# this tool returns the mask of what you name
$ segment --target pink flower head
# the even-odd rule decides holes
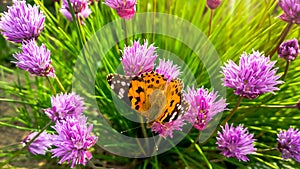
[[[179,118],[175,120],[170,122],[166,122],[163,124],[156,122],[153,123],[152,127],[152,131],[157,133],[165,139],[169,136],[171,138],[173,138],[173,131],[175,130],[179,130],[179,131],[183,130],[181,128],[184,124],[184,120],[181,118]]]
[[[222,132],[218,131],[217,142],[216,144],[218,145],[217,148],[222,152],[220,153],[227,157],[232,157],[237,158],[240,162],[240,160],[245,161],[249,161],[248,157],[245,155],[249,154],[253,154],[256,150],[256,148],[254,148],[254,144],[255,139],[253,139],[254,134],[249,134],[248,129],[243,127],[242,125],[235,127],[231,123],[230,127],[226,122],[225,127],[221,126],[222,130]]]
[[[154,67],[154,63],[157,57],[156,50],[155,52],[156,46],[155,48],[153,43],[148,48],[148,42],[149,41],[145,40],[143,45],[141,45],[139,41],[134,41],[132,46],[125,47],[123,52],[122,53],[123,55],[121,61],[123,65],[126,75],[130,76],[135,75],[137,76],[143,73],[152,71]]]
[[[187,93],[185,95],[185,100],[190,103],[191,106],[189,110],[184,116],[186,120],[193,124],[195,128],[199,130],[203,130],[207,127],[208,123],[212,120],[215,115],[222,112],[227,109],[226,108],[227,104],[225,99],[221,98],[217,100],[218,96],[217,92],[211,91],[213,92],[208,92],[208,90],[203,87],[202,87],[198,89],[190,88],[187,89]]]
[[[117,13],[120,17],[125,19],[127,20],[132,19],[136,11],[136,0],[105,0],[105,4],[110,7],[116,10]]]
[[[32,6],[28,4],[27,5],[25,1],[14,0],[13,3],[14,2],[13,6],[9,7],[8,8],[8,12],[4,12],[0,20],[0,29],[3,36],[7,38],[7,40],[17,43],[21,43],[24,41],[33,40],[37,39],[40,34],[44,28],[44,25],[45,17],[41,11],[40,11],[38,6]]]
[[[279,18],[284,21],[289,23],[293,23],[300,24],[300,0],[279,0],[278,4],[282,9],[284,12],[284,14],[280,15]]]
[[[46,133],[47,132],[42,132],[28,147],[29,152],[30,152],[35,155],[37,154],[44,155],[46,155],[45,154],[51,146],[52,145],[51,140],[51,135]],[[23,146],[24,146],[32,140],[38,133],[39,132],[31,132],[24,138],[22,142]]]
[[[81,20],[81,24],[84,24],[83,19],[84,18],[88,18],[88,17],[91,13],[92,12],[88,6],[89,1],[87,0],[70,0],[71,4],[73,8],[76,19],[80,18],[79,19]],[[63,0],[63,3],[61,8],[60,11],[69,21],[73,21],[73,20],[72,16],[71,11],[68,4],[68,0]]]
[[[278,140],[278,149],[282,154],[282,159],[287,159],[292,158],[296,160],[298,162],[300,162],[300,131],[297,129],[293,128],[289,128],[288,131],[284,131],[282,130],[279,132],[277,140]]]
[[[22,48],[22,52],[13,55],[14,58],[17,59],[16,65],[20,68],[27,71],[32,74],[38,76],[46,76],[55,77],[54,70],[51,64],[52,62],[50,58],[50,52],[43,43],[39,48],[35,42],[34,40],[31,40],[26,43],[23,43]]]
[[[79,164],[86,165],[87,161],[92,158],[92,154],[88,149],[92,147],[97,141],[97,137],[91,135],[91,133],[93,126],[91,125],[87,128],[86,120],[86,116],[73,117],[75,116],[68,116],[65,120],[57,121],[55,126],[53,127],[58,134],[52,136],[54,148],[49,151],[54,155],[51,157],[56,157],[61,158],[58,163],[60,164],[66,161],[71,164],[71,168]]]
[[[235,89],[235,94],[249,99],[253,99],[265,93],[269,92],[274,93],[274,91],[279,90],[279,88],[275,86],[284,82],[279,80],[278,80],[282,75],[275,75],[278,68],[274,68],[276,61],[270,61],[270,58],[265,56],[258,52],[254,51],[250,54],[243,53],[241,57],[238,65],[231,60],[226,63],[224,68],[222,66],[224,77],[223,82],[224,86]]]
[[[159,59],[159,65],[157,67],[155,71],[160,74],[164,75],[164,77],[168,78],[168,81],[172,81],[171,80],[176,78],[181,74],[180,69],[178,65],[174,65],[172,61],[166,61],[163,59],[164,60]]]
[[[61,93],[61,94],[56,95],[51,97],[51,101],[52,107],[44,110],[47,116],[53,121],[62,120],[67,119],[65,118],[69,116],[73,116],[77,117],[81,115],[85,109],[84,106],[83,98],[82,98],[74,93],[66,94]]]

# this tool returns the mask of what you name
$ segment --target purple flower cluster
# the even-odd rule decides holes
[[[50,52],[43,43],[39,48],[35,41],[38,37],[44,28],[45,15],[40,11],[38,6],[32,6],[28,4],[24,1],[14,0],[14,5],[9,7],[8,12],[4,12],[0,20],[0,28],[2,35],[6,37],[10,41],[17,43],[22,43],[22,52],[13,55],[17,60],[16,65],[20,68],[25,70],[34,75],[39,76],[46,76],[55,77],[54,70],[51,64]]]
[[[78,117],[82,114],[85,109],[83,103],[84,105],[83,99],[79,96],[74,93],[69,93],[71,94],[61,94],[54,96],[51,97],[51,101],[52,107],[44,110],[47,116],[53,121],[61,120],[65,120],[67,116],[73,116]]]
[[[163,74],[168,80],[169,81],[173,80],[171,79],[176,79],[181,73],[178,65],[174,65],[172,61],[167,60],[167,61],[160,59],[159,60],[159,65],[157,66],[155,71],[160,74]]]
[[[222,67],[224,76],[223,82],[224,86],[235,89],[235,94],[249,99],[253,99],[265,93],[269,92],[273,93],[275,91],[280,89],[275,86],[284,82],[278,80],[282,75],[275,75],[278,68],[274,68],[276,61],[270,61],[270,58],[265,56],[258,52],[254,51],[249,55],[245,53],[241,56],[240,60],[239,65],[235,64],[231,59],[227,64],[226,62],[225,67]]]
[[[45,17],[41,11],[39,11],[39,7],[34,5],[35,6],[32,6],[28,4],[27,5],[25,1],[14,0],[13,3],[14,2],[13,6],[9,7],[8,8],[8,12],[4,12],[0,20],[0,29],[3,36],[7,38],[7,40],[17,43],[21,43],[24,41],[33,40],[37,39],[40,34],[44,28],[44,25]]]
[[[151,126],[152,131],[157,133],[162,137],[166,139],[169,135],[170,138],[173,138],[173,131],[176,130],[180,131],[182,130],[181,128],[184,124],[184,120],[183,118],[179,118],[175,120],[170,122],[166,122],[163,124],[156,122],[153,123],[152,128]]]
[[[39,154],[44,155],[45,155],[49,148],[51,148],[52,144],[51,139],[52,137],[53,136],[45,132],[42,132],[28,147],[28,151],[35,155]],[[38,133],[39,132],[31,132],[24,138],[22,142],[23,146],[24,146],[32,140]]]
[[[117,13],[120,17],[125,19],[127,20],[132,19],[136,11],[135,7],[136,5],[136,0],[105,0],[105,4],[110,7],[116,10]]]
[[[44,155],[48,151],[52,153],[52,157],[56,157],[60,158],[60,164],[66,161],[71,164],[71,169],[76,165],[81,164],[86,165],[87,161],[92,158],[92,154],[88,149],[92,147],[97,141],[97,137],[91,135],[93,125],[87,126],[86,117],[82,114],[84,110],[83,102],[82,98],[74,93],[70,94],[61,94],[51,98],[52,108],[46,109],[45,112],[56,124],[53,127],[57,134],[50,135],[43,131],[28,147],[29,151],[34,154],[40,154]],[[37,135],[37,131],[28,135],[23,141],[24,145]]]
[[[282,58],[288,61],[292,61],[295,60],[299,53],[299,49],[298,40],[296,39],[291,39],[293,40],[289,40],[284,42],[279,46],[278,50],[278,54],[279,58]]]
[[[92,154],[88,149],[92,147],[97,141],[97,137],[91,135],[91,133],[93,126],[91,125],[87,128],[86,120],[86,116],[73,117],[75,116],[67,116],[66,120],[58,121],[54,127],[53,127],[58,134],[59,135],[53,135],[52,138],[53,139],[52,144],[56,147],[50,150],[53,155],[53,157],[57,157],[62,159],[59,161],[59,165],[66,160],[69,164],[72,160],[71,168],[78,164],[86,165],[87,161],[92,158]]]
[[[46,76],[55,77],[54,70],[51,64],[50,53],[50,52],[43,43],[42,47],[41,45],[39,48],[34,40],[30,40],[29,42],[23,44],[22,48],[22,52],[13,55],[17,60],[16,65],[20,68],[27,71],[32,74],[38,76]]]
[[[278,6],[279,5],[281,7],[284,12],[284,14],[280,15],[279,18],[284,21],[289,23],[293,23],[300,24],[300,0],[279,0]]]
[[[278,140],[278,149],[282,154],[282,159],[287,159],[292,158],[296,160],[298,162],[300,162],[300,132],[298,129],[290,128],[286,131],[281,130],[280,132],[279,132],[277,140]]]
[[[221,152],[224,156],[237,158],[238,160],[247,161],[249,160],[247,156],[245,155],[249,154],[253,154],[256,150],[256,148],[254,148],[254,144],[255,139],[253,139],[253,134],[249,134],[248,129],[243,127],[242,125],[235,127],[231,123],[230,127],[226,122],[225,127],[221,126],[222,130],[222,132],[218,131],[217,142],[216,144],[218,145],[217,147]]]
[[[186,101],[190,103],[191,107],[188,112],[184,115],[184,118],[193,125],[196,129],[200,130],[204,130],[209,122],[210,121],[211,121],[216,114],[223,112],[226,108],[227,104],[225,99],[221,98],[218,100],[216,99],[220,96],[216,92],[212,91],[213,92],[208,92],[208,90],[203,87],[196,89],[192,88],[188,88],[186,94],[185,92],[185,97]]]
[[[73,6],[74,14],[76,19],[80,19],[82,25],[83,23],[84,25],[83,18],[87,18],[91,13],[92,12],[89,7],[88,5],[89,1],[87,0],[70,0],[71,4],[72,8]],[[69,21],[73,21],[73,20],[72,16],[71,11],[68,4],[68,0],[63,0],[63,3],[61,8],[60,11]]]
[[[148,42],[149,41],[145,40],[143,45],[141,45],[139,41],[134,41],[132,46],[126,47],[125,47],[123,52],[122,53],[123,55],[121,61],[123,65],[125,73],[130,76],[135,75],[140,75],[141,73],[150,72],[152,71],[154,67],[154,63],[157,57],[156,50],[155,52],[156,46],[155,48],[153,43],[148,48]]]

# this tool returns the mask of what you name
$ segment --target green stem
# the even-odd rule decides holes
[[[56,95],[56,91],[55,88],[54,88],[52,83],[49,77],[47,75],[46,78],[50,86],[51,92],[52,90],[53,95]]]
[[[66,92],[63,86],[57,76],[55,76],[55,81],[59,88],[60,88],[61,92],[65,93]]]
[[[123,20],[124,33],[125,39],[125,45],[128,46],[127,32],[126,21],[124,18]]]
[[[202,132],[203,131],[199,130],[197,137],[192,143],[189,147],[188,149],[190,149],[194,147],[195,145],[196,143],[197,145],[198,140],[199,142],[200,136]]]
[[[276,47],[268,54],[270,57],[271,59],[272,57],[278,49],[279,47],[286,37],[293,25],[293,23],[289,23],[286,27],[281,34],[280,39],[279,37],[279,41]]]
[[[209,169],[210,169],[214,168],[212,166],[206,157],[202,150],[198,144],[195,144],[195,147],[200,154],[201,154],[204,159],[204,160],[207,165]]]
[[[289,69],[290,61],[287,60],[287,63],[285,68],[284,75],[282,77],[282,81],[284,81],[287,75],[288,69]]]
[[[221,124],[223,126],[229,121],[234,114],[235,112],[238,108],[241,102],[243,97],[241,96],[240,96],[235,106],[231,111],[230,113],[226,118],[226,120],[225,118]]]
[[[24,147],[14,154],[7,160],[0,164],[0,168],[1,168],[12,161],[15,157],[22,153],[25,149],[27,149],[30,144],[35,141],[36,138],[49,127],[52,123],[52,121],[49,122],[49,123],[45,125],[37,135],[34,135],[36,136],[32,138]]]
[[[80,18],[78,16],[77,22],[79,26],[79,28],[83,42],[83,46],[84,46],[88,43],[86,43],[85,35],[81,22]]]
[[[214,10],[210,9],[210,16],[209,25],[208,38],[210,36],[212,27],[213,13],[213,11]]]

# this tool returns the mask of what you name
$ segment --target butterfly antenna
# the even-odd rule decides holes
[[[122,134],[127,132],[130,131],[140,128],[140,126],[139,126],[125,130],[121,131],[120,133]]]

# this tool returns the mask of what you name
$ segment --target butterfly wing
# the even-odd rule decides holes
[[[166,104],[161,114],[157,119],[157,122],[161,123],[170,122],[175,120],[179,118],[188,110],[190,106],[189,103],[184,100],[183,97],[182,91],[183,87],[182,81],[178,79],[175,79],[170,81],[167,87],[166,95],[167,101],[166,99]]]
[[[107,80],[111,88],[116,94],[119,98],[123,100],[129,105],[131,105],[131,103],[128,97],[128,93],[131,82],[131,78],[130,76],[126,76],[117,74],[110,74],[107,76]]]

